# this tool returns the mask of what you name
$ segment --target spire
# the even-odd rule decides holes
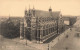
[[[33,11],[35,11],[34,4],[33,6]]]
[[[52,9],[50,5],[49,12],[52,12]]]
[[[29,5],[29,11],[30,9],[30,3]]]
[[[34,6],[33,4],[33,9],[35,9]]]
[[[50,8],[51,10],[51,5]]]
[[[27,15],[27,10],[25,5],[25,15]]]
[[[10,12],[9,14],[9,21],[10,19]]]
[[[25,12],[27,9],[25,5],[25,7]]]
[[[35,17],[35,9],[33,5],[33,14]]]

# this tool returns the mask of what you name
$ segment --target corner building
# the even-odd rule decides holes
[[[37,10],[33,8],[34,9],[25,10],[25,14],[24,19],[25,22],[23,22],[27,24],[26,30],[25,28],[26,32],[26,37],[30,39],[31,41],[39,43],[42,43],[55,35],[59,33],[56,32],[59,32],[59,29],[63,29],[64,24],[62,23],[64,23],[61,17],[62,17],[62,13],[61,15],[60,11],[56,11],[52,12],[52,10],[50,7],[48,11]],[[25,24],[24,23],[24,25],[25,25]]]

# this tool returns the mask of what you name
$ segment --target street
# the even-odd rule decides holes
[[[51,48],[50,50],[80,50],[80,42],[79,44],[80,40],[80,37],[77,36],[77,33],[76,28],[72,28],[72,29],[73,30],[69,31],[68,32],[67,36],[66,36],[63,38],[52,47]],[[26,46],[25,44],[19,43],[10,39],[5,38],[1,36],[0,37],[0,46],[1,50],[36,50],[34,49],[38,50],[40,49],[36,48],[37,47],[39,46],[37,45],[36,44],[32,45],[35,46],[33,45],[37,46],[35,47]],[[42,44],[41,43],[39,47],[41,48],[40,46],[44,45],[43,46],[45,47],[46,44],[47,45],[46,43],[45,45]],[[78,31],[78,33],[79,33],[79,32]],[[46,48],[47,50],[47,47]]]
[[[78,34],[76,33],[80,33],[79,32],[75,30],[78,28],[74,27],[71,29],[73,30],[68,33],[68,37],[63,38],[63,39],[56,44],[56,45],[51,48],[51,50],[80,50],[80,37],[76,35]],[[79,29],[79,31],[80,31],[80,30]]]
[[[12,39],[7,39],[3,37],[0,36],[0,50],[35,50],[37,48],[35,48],[21,44],[22,43],[17,43],[17,42],[10,40]]]

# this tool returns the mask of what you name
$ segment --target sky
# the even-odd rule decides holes
[[[13,16],[18,16],[23,17],[24,16],[24,12],[26,8],[28,11],[30,5],[31,10],[32,9],[34,5],[35,9],[44,10],[44,11],[48,11],[48,10],[50,7],[51,5],[52,11],[61,11],[62,15],[77,15],[75,16],[80,15],[80,0],[0,0],[0,16],[10,16],[8,15]]]

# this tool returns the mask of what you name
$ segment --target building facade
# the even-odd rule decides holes
[[[62,17],[62,15],[60,11],[54,11],[54,13],[50,7],[48,11],[37,10],[33,8],[34,9],[25,10],[24,23],[24,30],[25,32],[24,33],[26,37],[30,39],[30,40],[34,42],[43,43],[43,42],[57,34],[59,34],[59,32],[63,30],[64,24]]]
[[[64,16],[62,17],[64,21],[64,23],[65,25],[70,26],[74,25],[77,20],[77,17],[75,16]]]

